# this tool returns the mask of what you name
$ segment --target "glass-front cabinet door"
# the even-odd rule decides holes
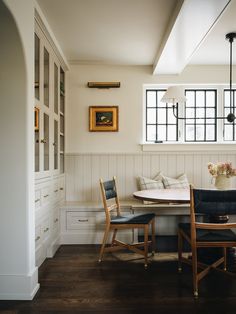
[[[54,140],[53,144],[54,154],[54,170],[58,170],[58,161],[59,153],[58,136],[58,121],[56,120],[54,120]]]
[[[35,74],[34,72],[35,78],[35,98],[38,100],[40,100],[40,41],[39,37],[35,34]]]
[[[34,122],[35,140],[35,171],[37,174],[40,170],[40,112],[39,108],[35,107],[34,110]]]
[[[65,144],[65,137],[64,139],[65,128],[64,124],[65,118],[65,73],[61,67],[60,69],[60,173],[64,173],[64,168],[65,150],[64,152]]]
[[[45,47],[44,48],[44,86],[44,105],[48,107],[49,107],[49,53]]]
[[[35,131],[35,168],[36,178],[44,177],[52,174],[57,175],[64,172],[65,126],[64,128],[65,98],[65,73],[55,53],[52,48],[45,39],[40,29],[36,28],[34,40],[35,40],[34,45],[35,50],[34,59],[35,68],[34,79],[35,101],[35,127],[34,125]]]
[[[43,138],[41,139],[41,143],[43,146],[43,150],[42,148],[43,154],[43,171],[48,171],[50,163],[49,164],[50,159],[49,142],[49,122],[49,115],[45,113],[44,112],[43,119]]]

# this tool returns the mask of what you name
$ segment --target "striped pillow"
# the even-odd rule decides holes
[[[162,181],[165,188],[166,189],[185,189],[189,188],[189,183],[186,174],[183,174],[176,178],[176,179],[168,177],[162,175]]]

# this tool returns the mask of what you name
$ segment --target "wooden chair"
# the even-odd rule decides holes
[[[182,262],[184,262],[192,265],[193,281],[193,287],[194,297],[198,297],[198,287],[199,281],[203,278],[214,268],[214,269],[223,264],[223,270],[226,270],[227,263],[226,258],[226,248],[232,247],[236,247],[236,235],[230,228],[236,228],[236,223],[211,223],[197,222],[196,215],[197,213],[207,215],[210,221],[213,216],[218,217],[232,214],[236,214],[236,190],[213,190],[193,189],[190,185],[190,215],[191,223],[180,223],[178,233],[178,241],[179,271],[182,272]],[[216,261],[210,265],[204,263],[199,261],[197,250],[199,248],[208,248],[211,247],[217,247],[222,248],[222,258],[217,257]],[[182,255],[183,239],[190,243],[192,254],[191,258],[184,258]]]
[[[100,184],[102,196],[106,217],[106,227],[100,252],[99,258],[99,262],[101,262],[103,257],[104,252],[113,252],[122,249],[128,249],[144,256],[145,268],[147,268],[148,260],[148,248],[151,243],[152,247],[152,253],[154,256],[155,248],[155,214],[151,213],[134,215],[130,214],[131,215],[122,216],[117,190],[116,177],[113,177],[113,179],[104,183],[102,179],[100,179]],[[144,242],[141,242],[130,244],[125,243],[116,239],[117,234],[118,230],[130,229],[134,229],[137,228],[144,228]],[[110,231],[113,231],[113,234],[111,244],[107,247],[105,247],[108,236]],[[148,231],[150,224],[152,229],[152,241],[148,241]],[[115,211],[115,217],[110,216],[112,211]],[[142,245],[145,249],[141,249]]]

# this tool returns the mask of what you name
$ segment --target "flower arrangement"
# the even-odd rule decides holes
[[[215,164],[211,163],[208,163],[208,170],[211,175],[215,178],[220,175],[224,175],[229,178],[233,176],[236,176],[236,169],[233,168],[231,162],[219,162]]]

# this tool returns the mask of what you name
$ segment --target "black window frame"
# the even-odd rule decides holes
[[[234,121],[230,123],[225,119],[224,118],[223,125],[223,141],[226,142],[235,142],[236,140],[236,121]],[[230,140],[226,140],[225,137],[225,126],[227,125],[231,125],[232,127],[232,139]],[[223,115],[226,116],[226,108],[230,108],[230,104],[229,106],[225,106],[225,92],[230,92],[230,89],[226,88],[223,91]],[[236,116],[236,108],[234,107],[236,96],[236,89],[231,89],[231,90],[233,93],[232,102],[233,112]]]
[[[194,108],[194,118],[190,118],[195,122],[193,123],[187,123],[185,119],[184,124],[184,142],[187,143],[208,143],[217,142],[217,105],[218,107],[217,100],[217,89],[211,89],[195,88],[191,89],[187,88],[185,90],[185,95],[187,95],[187,92],[193,92],[194,94],[194,106],[188,106],[185,102],[184,111],[184,115],[187,120],[186,112],[186,109],[190,108]],[[213,107],[206,106],[206,96],[207,92],[214,92],[215,96],[215,106]],[[214,135],[215,135],[213,140],[207,140],[206,137],[206,126],[208,125],[214,125]],[[193,125],[194,127],[194,140],[187,140],[186,137],[186,133],[187,125]],[[206,117],[206,109],[210,108],[208,109],[214,108],[215,110],[215,114],[213,120],[214,118],[214,123],[207,123],[207,118],[208,120],[210,119]],[[205,123],[197,123],[196,112],[197,107],[198,108],[203,108],[205,113],[203,118],[204,122]],[[196,137],[197,129],[197,125],[203,125],[204,127],[204,139],[202,140],[197,140]],[[196,96],[199,91],[204,93],[204,106],[200,107],[195,105],[197,101]]]
[[[172,106],[171,106],[167,103],[163,103],[163,107],[161,107],[161,109],[165,109],[166,113],[166,122],[162,124],[157,123],[158,119],[158,109],[157,111],[158,105],[158,92],[165,92],[166,90],[167,89],[160,88],[157,89],[146,89],[146,113],[145,111],[146,116],[145,119],[146,119],[145,123],[146,131],[146,142],[153,142],[157,143],[164,142],[178,142],[179,138],[178,134],[179,126],[178,119],[176,119],[176,123],[168,123],[168,110],[172,110]],[[156,123],[147,123],[148,111],[148,109],[156,109]],[[148,106],[148,93],[150,92],[155,92],[156,94],[156,102],[155,107],[152,107]],[[168,126],[174,126],[172,125],[176,126],[176,138],[174,141],[168,139]],[[156,127],[155,139],[154,141],[149,139],[148,138],[148,125],[152,125]],[[166,133],[165,140],[158,138],[158,125],[162,125],[166,126]]]

